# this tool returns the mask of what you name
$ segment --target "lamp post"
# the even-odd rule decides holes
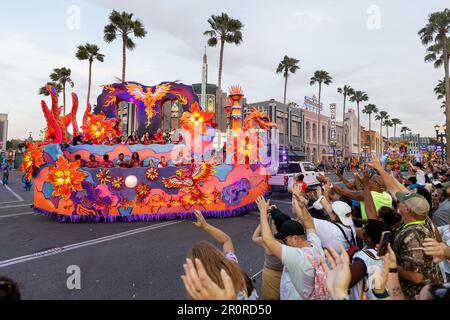
[[[434,127],[434,128],[436,132],[436,138],[439,144],[439,142],[440,142],[442,149],[442,156],[445,160],[446,158],[446,144],[444,144],[444,139],[446,136],[446,132],[447,128],[446,125],[443,125],[442,128],[443,132],[441,134],[440,132],[441,126],[437,124]]]

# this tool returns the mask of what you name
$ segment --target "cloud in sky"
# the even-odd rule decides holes
[[[313,1],[242,1],[232,0],[225,2],[201,0],[144,1],[132,0],[42,0],[38,2],[8,2],[0,14],[0,65],[2,76],[0,80],[0,112],[8,112],[10,116],[9,138],[25,138],[30,130],[36,135],[45,125],[40,109],[41,97],[37,95],[38,88],[42,86],[53,68],[66,66],[72,69],[75,90],[80,96],[82,114],[87,90],[87,62],[75,59],[76,46],[88,42],[98,44],[106,56],[105,63],[95,63],[93,73],[93,98],[100,93],[100,85],[113,82],[121,73],[121,49],[119,41],[107,45],[103,40],[103,27],[107,24],[109,12],[113,9],[130,11],[143,21],[148,31],[147,38],[136,40],[137,49],[128,52],[127,79],[151,85],[164,81],[178,79],[189,84],[201,81],[201,60],[207,38],[202,34],[209,26],[206,21],[211,15],[226,12],[244,23],[244,42],[239,46],[227,44],[225,48],[223,83],[224,89],[233,84],[242,84],[249,103],[273,98],[282,101],[284,80],[274,71],[285,54],[299,59],[301,69],[288,80],[288,100],[301,104],[305,95],[317,94],[318,88],[308,83],[315,70],[327,70],[334,78],[333,84],[323,89],[323,100],[326,105],[335,101],[341,108],[342,98],[336,89],[346,84],[368,93],[371,102],[395,117],[401,118],[408,127],[425,135],[434,135],[433,124],[444,122],[444,117],[432,89],[443,76],[443,71],[423,62],[425,50],[416,33],[426,22],[428,14],[446,7],[446,1],[436,0],[418,3],[404,0],[390,1],[347,0],[338,3],[331,0]],[[81,28],[73,31],[67,28],[67,8],[72,5],[79,6],[81,14]],[[218,48],[207,48],[211,82],[217,82]],[[367,29],[369,6],[379,7],[380,29]],[[409,12],[400,19],[398,12]],[[367,125],[367,118],[363,116],[363,125]]]

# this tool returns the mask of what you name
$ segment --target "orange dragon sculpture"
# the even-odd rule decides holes
[[[50,110],[46,103],[46,102],[42,100],[41,105],[47,124],[47,128],[45,132],[45,143],[65,143],[70,142],[70,138],[69,134],[67,130],[70,125],[72,125],[74,135],[78,134],[78,125],[76,119],[76,115],[78,108],[78,98],[76,94],[72,92],[72,109],[71,113],[63,117],[61,115],[61,107],[58,106],[58,95],[56,91],[53,87],[49,85],[47,89],[51,97],[52,105]]]

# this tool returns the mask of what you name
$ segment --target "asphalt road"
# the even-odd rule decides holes
[[[11,172],[9,189],[0,184],[0,276],[8,276],[20,284],[23,299],[62,299],[66,300],[103,299],[187,299],[180,276],[187,252],[197,242],[203,240],[213,241],[209,236],[196,228],[191,221],[147,222],[104,224],[82,223],[76,224],[60,223],[49,218],[33,214],[30,206],[33,202],[33,194],[23,190],[18,172]],[[255,285],[259,289],[261,279],[260,272],[263,265],[263,250],[251,242],[252,233],[258,224],[259,216],[257,212],[249,212],[243,216],[224,219],[209,219],[209,223],[223,230],[231,236],[241,265],[255,281]],[[67,272],[68,266],[79,266],[81,273],[81,289],[69,290],[66,283],[70,276]],[[290,194],[273,194],[272,200],[283,212],[290,213]]]

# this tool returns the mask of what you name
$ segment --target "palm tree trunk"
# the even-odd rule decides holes
[[[287,86],[288,76],[289,75],[285,74],[285,79],[284,94],[284,104],[286,104],[287,90]]]
[[[320,159],[321,162],[320,153],[320,131],[321,133],[320,123],[321,109],[320,111],[321,103],[321,83],[319,83],[319,97],[318,114],[318,126],[317,139],[318,137],[317,150],[318,160]]]
[[[62,82],[63,86],[63,114],[65,117],[66,113],[66,85],[65,81]]]
[[[380,119],[380,155],[384,154],[383,153],[383,140],[382,131],[383,123],[383,119]]]
[[[342,146],[343,152],[342,150],[344,160],[345,158],[345,152],[346,148],[345,143],[345,125],[344,127],[345,120],[346,102],[346,94],[344,91],[344,95],[343,112],[343,120],[342,124],[343,128],[342,142]]]
[[[92,61],[89,61],[89,74],[88,87],[87,100],[87,104],[91,103],[90,102],[91,83],[92,67]]]
[[[221,39],[220,55],[219,60],[219,64],[218,81],[218,88],[221,89],[222,70],[223,63],[224,47],[225,39]]]
[[[127,36],[125,33],[122,37],[123,41],[123,47],[122,51],[123,57],[122,76],[122,82],[125,82],[126,68],[126,54]]]
[[[447,161],[450,161],[450,154],[448,146],[449,140],[450,142],[450,90],[449,67],[449,55],[447,43],[447,36],[445,33],[441,38],[442,45],[444,56],[445,83],[445,89],[446,103],[445,101],[446,109],[445,107],[446,113],[446,124],[447,128],[446,135],[447,144],[446,149],[446,153]]]
[[[369,115],[369,152],[371,155],[372,151],[371,146],[372,148],[371,141],[371,132],[370,134],[371,130],[371,113],[367,114]]]
[[[389,128],[386,124],[387,139],[388,141],[389,139]]]
[[[396,126],[394,123],[394,141],[396,138]]]
[[[360,122],[360,109],[359,102],[357,102],[358,119],[358,140],[357,138],[358,144],[358,154],[360,154],[361,147],[360,142],[361,137]]]

